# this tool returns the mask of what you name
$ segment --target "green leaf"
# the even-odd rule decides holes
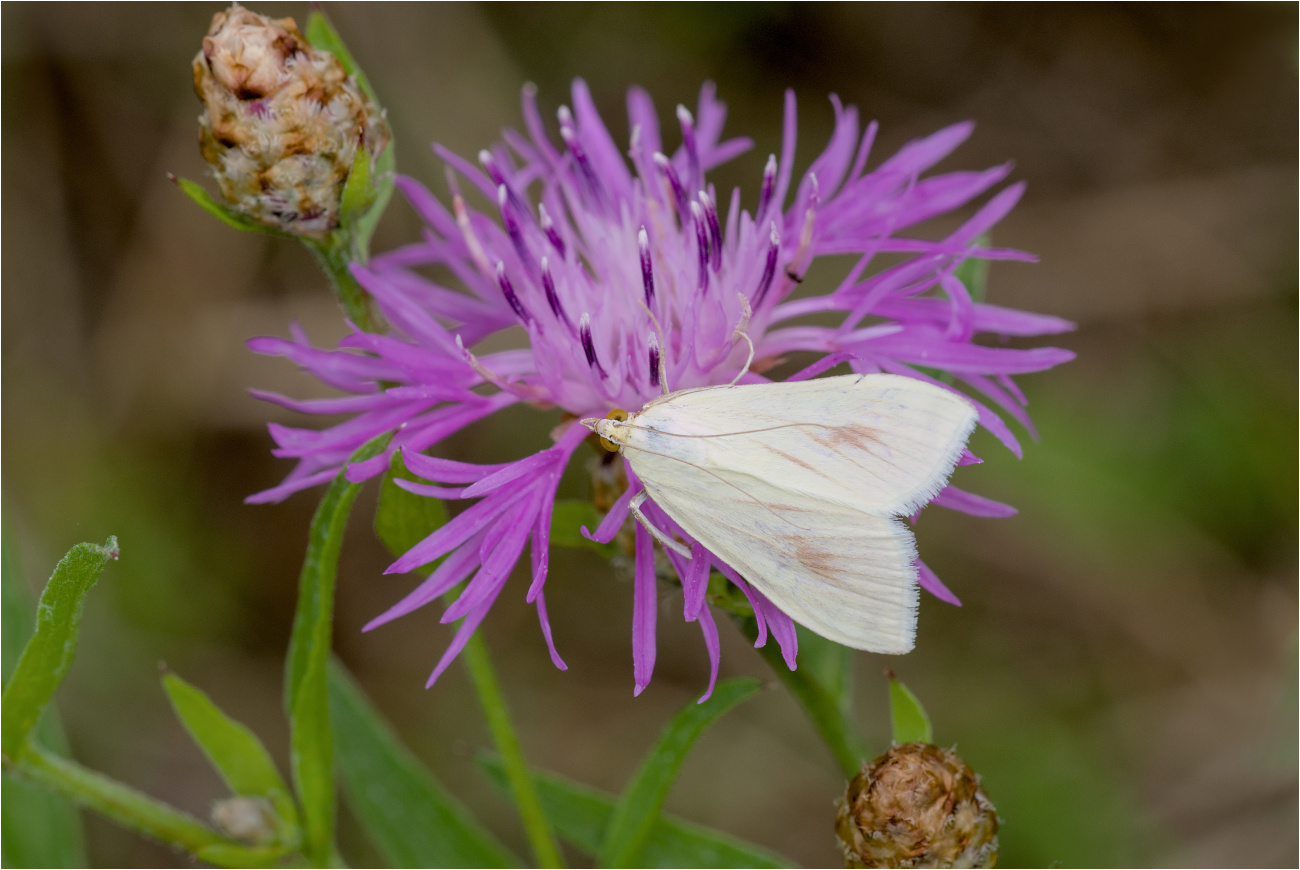
[[[373,844],[391,867],[519,867],[523,864],[470,814],[428,771],[394,733],[336,660],[329,669],[330,709],[336,732],[337,757],[349,806]]]
[[[590,540],[581,534],[581,529],[584,525],[588,530],[594,532],[604,517],[589,501],[574,499],[562,499],[555,502],[551,522],[550,545],[569,548],[584,548],[593,550],[606,558],[612,557],[620,552],[620,548],[613,543],[605,544]]]
[[[75,655],[84,596],[95,583],[108,560],[118,558],[118,545],[115,537],[110,537],[103,547],[83,542],[74,546],[57,566],[40,599],[33,636],[27,644],[3,693],[1,719],[3,727],[2,749],[10,759],[18,758],[25,747],[27,738],[68,670]]]
[[[367,207],[356,216],[354,224],[345,217],[345,226],[351,226],[352,239],[360,262],[367,260],[369,242],[394,190],[394,178],[396,167],[394,138],[390,126],[390,139],[373,161],[373,189],[368,182],[366,191]],[[376,108],[381,111],[382,104],[366,76],[327,17],[320,10],[313,10],[308,17],[305,35],[314,48],[326,50],[335,56]]]
[[[395,451],[389,468],[383,479],[374,521],[374,531],[393,556],[400,556],[447,522],[446,508],[441,500],[418,495],[396,486],[395,479],[424,482],[405,467],[400,451]],[[417,569],[422,573],[429,573],[436,562]]]
[[[955,269],[953,274],[965,285],[973,301],[981,302],[986,298],[988,277],[990,261],[979,257],[968,257]],[[991,236],[985,233],[975,239],[971,247],[985,248],[989,246],[991,241]]]
[[[305,35],[313,48],[327,51],[337,58],[348,75],[356,77],[358,84],[377,105],[375,95],[342,39],[329,20],[319,9],[313,9],[309,14],[305,31]]]
[[[73,804],[60,796],[6,775],[0,785],[0,861],[4,867],[87,867],[80,818]],[[0,553],[0,589],[3,595],[0,615],[3,619],[3,680],[9,680],[32,630],[32,603],[30,593],[17,565],[15,545],[6,526]],[[32,732],[33,741],[67,755],[67,745],[54,705],[49,705]]]
[[[290,831],[286,840],[291,841],[298,825],[298,814],[288,787],[261,741],[248,729],[222,712],[206,694],[172,672],[163,676],[163,685],[174,709],[187,731],[211,762],[233,793],[267,799]]]
[[[851,714],[854,652],[847,647],[822,637],[802,626],[796,625],[798,637],[798,669],[821,686],[846,716]]]
[[[889,690],[892,732],[892,741],[896,744],[914,742],[933,743],[933,736],[931,722],[917,697],[890,673],[889,678]]]
[[[802,666],[793,671],[788,669],[776,640],[769,638],[767,643],[757,651],[768,663],[774,674],[786,687],[808,716],[829,750],[834,755],[847,779],[856,774],[866,753],[861,735],[847,707],[841,705],[841,699],[835,695],[816,677]],[[757,638],[757,625],[752,616],[732,615],[741,630],[752,642]]]
[[[213,197],[200,185],[187,179],[170,176],[171,180],[188,196],[203,209],[230,227],[241,231],[256,232],[285,237],[287,234],[244,217]]]
[[[689,751],[696,740],[710,724],[740,701],[756,693],[761,684],[754,678],[734,678],[719,683],[707,702],[689,704],[672,719],[621,797],[608,824],[598,856],[600,865],[606,867],[638,866],[642,847],[659,816],[661,807]]]
[[[389,140],[374,160],[373,171],[369,173],[372,179],[368,196],[368,206],[362,215],[357,218],[353,232],[354,244],[358,253],[359,262],[364,262],[368,259],[369,243],[395,189],[396,164],[394,136],[390,127]]]
[[[359,216],[364,214],[372,201],[370,186],[371,156],[369,150],[363,145],[359,145],[356,150],[352,164],[341,197],[339,219],[342,227],[350,227]]]
[[[347,481],[342,470],[331,484],[317,510],[310,527],[307,551],[300,579],[298,602],[286,665],[286,707],[291,723],[291,770],[304,818],[306,855],[322,866],[330,860],[333,848],[335,817],[334,753],[328,706],[327,665],[331,644],[334,591],[339,554],[350,509],[361,487]],[[379,454],[392,436],[385,433],[359,448],[348,461],[359,462]]]
[[[654,822],[637,859],[645,867],[661,867],[774,868],[795,866],[786,859],[759,846],[702,826],[696,825],[671,815],[661,814]],[[618,797],[553,774],[535,771],[532,775],[545,810],[562,837],[576,847],[592,855],[599,851],[605,830],[615,810]],[[508,787],[503,764],[497,755],[484,752],[475,758],[497,787],[505,791]]]
[[[223,843],[203,847],[196,852],[196,857],[200,860],[217,866],[231,868],[255,868],[280,866],[287,850],[283,847],[247,847]]]
[[[375,156],[373,174],[368,163],[364,170],[373,175],[373,182],[365,182],[365,207],[353,218],[347,217],[347,192],[344,190],[344,206],[343,225],[351,229],[352,238],[360,264],[369,258],[370,239],[393,193],[396,164],[393,131],[389,126],[389,143]],[[353,78],[377,111],[381,111],[382,104],[370,82],[329,20],[320,9],[313,9],[307,18],[307,42],[334,55],[343,66],[343,70]],[[351,171],[356,172],[355,160]],[[347,184],[351,187],[351,176]]]

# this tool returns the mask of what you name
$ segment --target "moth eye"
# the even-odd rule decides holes
[[[627,420],[629,415],[625,410],[616,408],[610,411],[607,415],[606,419],[622,422]],[[602,448],[611,453],[619,453],[620,446],[602,436],[599,438]]]

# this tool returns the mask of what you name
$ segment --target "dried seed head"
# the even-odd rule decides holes
[[[836,830],[849,867],[992,867],[996,859],[998,819],[994,807],[980,787],[978,776],[953,751],[918,742],[896,746],[863,768],[850,783],[837,815]]]
[[[341,195],[360,143],[376,156],[390,139],[383,113],[366,96],[331,53],[313,49],[290,18],[272,20],[235,5],[216,15],[193,65],[195,91],[205,108],[199,119],[201,153],[211,166],[223,196],[235,210],[264,224],[297,235],[320,236],[337,226]]]
[[[214,824],[229,838],[252,845],[264,845],[274,840],[276,833],[275,813],[267,801],[257,798],[238,796],[217,801],[213,807],[211,815]]]

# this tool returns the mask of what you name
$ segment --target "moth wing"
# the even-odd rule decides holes
[[[688,454],[713,471],[765,479],[778,477],[782,488],[876,515],[910,515],[935,496],[949,477],[977,420],[973,405],[954,393],[909,377],[882,375],[851,375],[789,383],[775,383],[686,390],[649,403],[633,422],[655,432],[653,440],[662,452]]]
[[[897,518],[869,514],[750,477],[716,472],[657,455],[628,450],[626,455],[652,498],[677,524],[730,565],[796,621],[824,637],[853,648],[894,654],[908,652],[914,644],[918,598],[915,542],[911,533]]]

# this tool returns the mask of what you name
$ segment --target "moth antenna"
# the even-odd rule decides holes
[[[745,364],[741,371],[735,376],[728,386],[735,386],[740,379],[748,372],[755,354],[755,349],[752,341],[745,332],[739,332],[738,335],[745,340],[748,346],[748,356]]]
[[[749,346],[749,354],[745,365],[728,386],[734,386],[748,372],[753,360],[755,353],[754,345],[747,332],[752,315],[752,309],[748,300],[744,295],[737,293],[741,306],[741,315],[733,332],[732,340],[733,346],[736,338],[743,338]]]
[[[664,338],[664,332],[654,312],[642,301],[638,299],[638,305],[649,315],[655,328],[660,349],[659,360],[659,378],[663,396],[670,393],[666,373],[666,355],[667,345]]]
[[[748,300],[744,295],[737,293],[741,306],[741,316],[733,332],[732,343],[738,338],[743,338],[749,346],[749,353],[745,365],[728,386],[735,386],[742,377],[747,374],[753,361],[755,353],[755,347],[747,332],[752,314],[752,309]]]
[[[737,295],[741,304],[741,316],[733,333],[733,341],[737,337],[746,333],[750,323],[752,315],[752,308],[747,297],[739,293]]]

